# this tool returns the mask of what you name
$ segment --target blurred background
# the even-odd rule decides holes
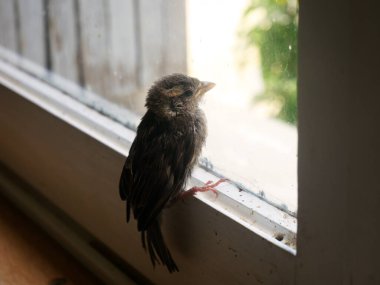
[[[164,75],[176,72],[186,73],[204,80],[216,82],[217,86],[207,95],[202,104],[208,118],[209,134],[201,162],[202,166],[220,175],[229,177],[243,188],[293,214],[297,211],[297,60],[297,35],[298,19],[297,0],[186,0],[140,0],[0,0],[0,59],[11,63],[23,70],[51,84],[93,108],[131,128],[135,128],[144,112],[145,95],[151,83]]]

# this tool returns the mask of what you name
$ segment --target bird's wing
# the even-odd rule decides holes
[[[119,193],[120,197],[122,200],[126,200],[127,196],[129,195],[132,178],[131,165],[130,158],[128,157],[125,162],[124,167],[123,167],[119,182]]]
[[[164,127],[158,127],[153,121],[143,119],[130,151],[120,182],[120,189],[122,198],[126,198],[127,202],[127,216],[129,219],[129,211],[132,209],[134,216],[138,221],[138,226],[139,230],[144,230],[154,221],[170,199],[175,198],[182,190],[191,170],[190,166],[193,162],[195,154],[195,146],[194,135],[191,134],[173,133],[173,131]]]

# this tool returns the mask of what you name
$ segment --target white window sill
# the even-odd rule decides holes
[[[121,124],[80,103],[76,100],[68,96],[61,91],[3,61],[0,61],[0,84],[4,86],[58,118],[79,130],[83,133],[93,138],[110,149],[122,155],[127,157],[129,147],[134,138],[134,132],[126,128]],[[242,225],[242,230],[245,228],[270,242],[265,244],[264,248],[271,244],[288,253],[292,256],[296,254],[296,239],[297,219],[251,194],[240,190],[232,184],[226,184],[218,187],[219,194],[217,198],[211,193],[199,193],[196,198],[230,219]],[[219,178],[198,167],[193,173],[191,184],[198,185],[210,180],[215,181]],[[117,190],[111,189],[112,194],[116,194]],[[276,254],[283,256],[276,249]]]

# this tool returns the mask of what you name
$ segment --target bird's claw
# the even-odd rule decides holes
[[[198,187],[196,186],[182,193],[181,195],[182,201],[185,197],[189,196],[192,196],[199,192],[205,192],[209,191],[213,192],[218,198],[218,193],[216,189],[213,188],[217,187],[220,184],[228,180],[229,179],[223,178],[214,183],[211,181],[207,181],[205,184],[205,186]]]

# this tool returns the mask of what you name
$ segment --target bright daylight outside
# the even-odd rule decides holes
[[[297,0],[237,0],[139,1],[103,0],[85,1],[20,1],[0,1],[0,23],[6,32],[0,36],[0,51],[1,58],[57,87],[94,108],[132,128],[138,124],[138,119],[144,112],[145,95],[150,85],[161,76],[177,72],[186,73],[199,79],[216,83],[216,87],[206,95],[201,107],[205,111],[208,121],[208,136],[206,146],[203,150],[201,164],[216,174],[227,177],[242,189],[251,192],[274,205],[291,213],[297,213],[297,125],[296,87],[297,29],[298,19]],[[130,113],[136,114],[135,120],[131,119]]]
[[[297,164],[296,63],[297,1],[258,0],[218,1],[217,9],[213,0],[203,1],[189,0],[188,5],[188,59],[189,73],[218,83],[205,100],[204,109],[208,117],[209,135],[204,154],[212,163],[216,171],[225,175],[255,193],[278,205],[285,207],[291,212],[295,212],[297,208]]]

